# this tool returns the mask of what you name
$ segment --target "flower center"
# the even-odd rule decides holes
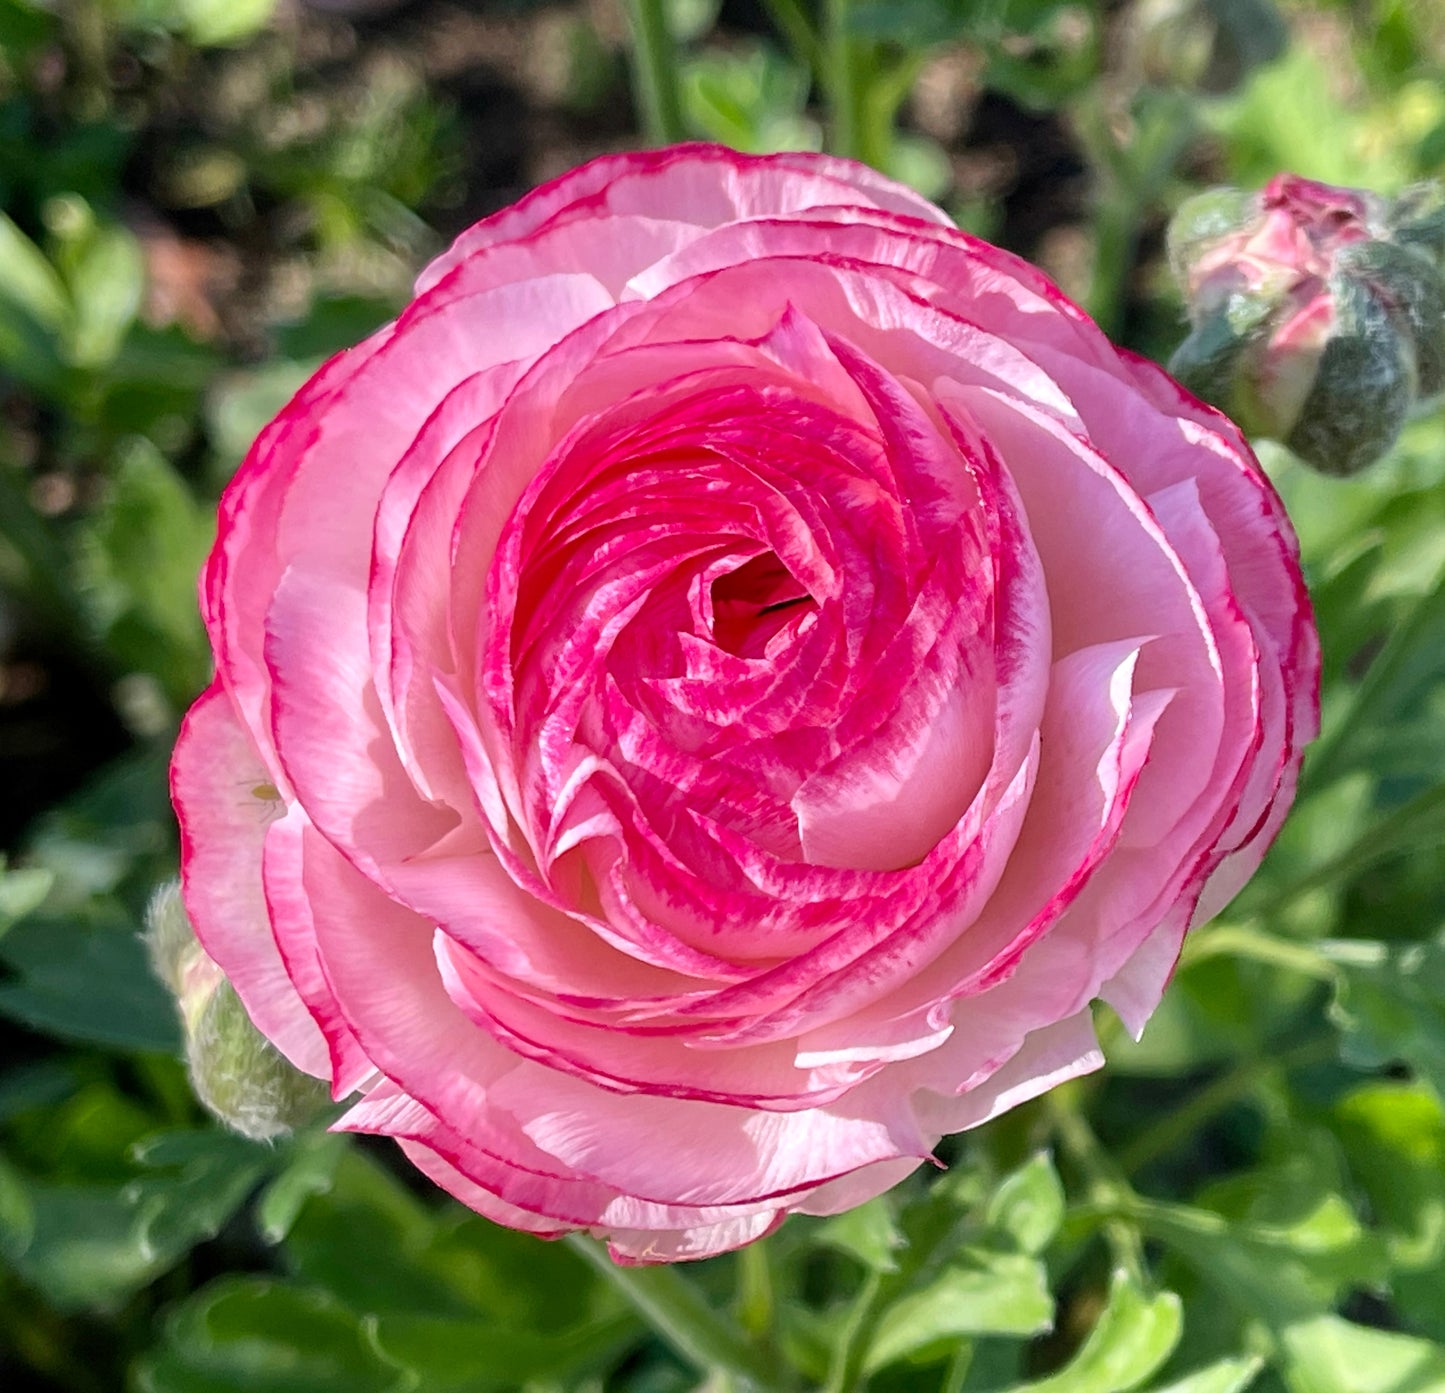
[[[712,582],[713,639],[719,647],[741,658],[755,658],[763,655],[770,640],[784,628],[816,610],[816,601],[772,551],[765,552]]]

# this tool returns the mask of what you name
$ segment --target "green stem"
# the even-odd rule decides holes
[[[860,1386],[864,1362],[872,1335],[880,1314],[879,1300],[882,1290],[882,1275],[873,1270],[868,1274],[852,1304],[836,1343],[823,1393],[851,1393]]]
[[[940,1393],[962,1393],[968,1374],[973,1362],[974,1346],[970,1341],[963,1341],[955,1351],[949,1362]]]
[[[1132,1174],[1185,1141],[1216,1115],[1250,1092],[1263,1080],[1277,1071],[1286,1071],[1334,1057],[1338,1047],[1335,1037],[1310,1039],[1277,1056],[1267,1056],[1244,1061],[1218,1077],[1180,1106],[1167,1113],[1154,1125],[1139,1134],[1118,1152],[1118,1163],[1125,1173]]]
[[[575,1233],[563,1240],[618,1290],[621,1295],[680,1356],[704,1374],[727,1373],[740,1389],[767,1390],[782,1387],[778,1370],[770,1368],[755,1348],[729,1323],[704,1301],[691,1283],[672,1267],[626,1267],[614,1263],[598,1243]]]
[[[632,37],[632,60],[635,87],[642,112],[645,134],[653,144],[664,145],[683,140],[686,134],[678,79],[679,67],[677,48],[669,23],[664,0],[626,0],[626,10]]]
[[[1227,924],[1197,932],[1187,940],[1180,961],[1180,969],[1220,954],[1241,957],[1332,982],[1338,970],[1317,948],[1309,944],[1285,939],[1246,925]]]
[[[851,0],[824,0],[823,9],[825,36],[824,55],[827,74],[826,89],[831,120],[831,147],[836,154],[857,159],[861,152],[863,124],[862,97],[858,42],[851,32]]]
[[[827,72],[824,51],[809,16],[797,0],[762,0],[762,6],[778,31],[786,41],[795,60],[809,71],[822,86],[827,84]]]
[[[1063,1084],[1047,1095],[1046,1108],[1060,1144],[1083,1176],[1086,1194],[1091,1204],[1111,1216],[1104,1220],[1104,1234],[1116,1264],[1122,1267],[1142,1286],[1148,1286],[1141,1240],[1137,1224],[1122,1216],[1137,1199],[1125,1175],[1099,1142],[1081,1109],[1077,1084]]]
[[[739,1321],[748,1334],[758,1341],[764,1341],[772,1330],[775,1304],[768,1248],[762,1240],[748,1245],[738,1252],[738,1290],[736,1307]]]

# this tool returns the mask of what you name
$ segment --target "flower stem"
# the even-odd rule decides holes
[[[682,112],[677,48],[667,15],[665,0],[626,0],[626,10],[632,37],[632,62],[635,90],[639,100],[645,133],[651,142],[659,146],[683,140],[686,134]]]
[[[731,1376],[736,1389],[764,1392],[781,1386],[777,1370],[770,1368],[744,1336],[704,1301],[690,1282],[671,1267],[628,1267],[615,1264],[595,1241],[574,1233],[563,1240],[619,1291],[624,1298],[682,1358],[705,1374],[723,1372]]]
[[[874,1270],[867,1275],[849,1310],[835,1344],[824,1393],[852,1393],[859,1385],[863,1364],[879,1313],[879,1302],[882,1286],[882,1275]]]
[[[1221,1111],[1251,1092],[1256,1085],[1276,1071],[1286,1071],[1333,1058],[1338,1049],[1337,1040],[1333,1036],[1310,1039],[1278,1055],[1247,1059],[1216,1078],[1177,1108],[1163,1115],[1156,1124],[1140,1133],[1117,1153],[1119,1164],[1126,1173],[1133,1174],[1158,1157],[1168,1153]]]
[[[820,84],[826,84],[827,73],[825,56],[810,18],[798,0],[762,0],[762,5],[774,25],[786,42],[795,60],[815,77]]]
[[[1246,958],[1328,981],[1337,977],[1337,968],[1313,945],[1284,938],[1241,924],[1224,924],[1203,930],[1187,939],[1180,961],[1181,969],[1209,957],[1227,955]]]
[[[759,1341],[766,1339],[772,1329],[775,1304],[771,1269],[765,1239],[743,1247],[737,1254],[738,1272],[738,1286],[736,1306],[739,1321],[750,1336]]]
[[[1083,1177],[1088,1199],[1102,1211],[1112,1215],[1104,1221],[1104,1235],[1116,1264],[1124,1269],[1142,1286],[1148,1286],[1139,1228],[1136,1223],[1123,1216],[1137,1199],[1127,1179],[1100,1143],[1084,1115],[1078,1100],[1077,1085],[1066,1083],[1054,1089],[1045,1099],[1048,1115],[1061,1145]]]
[[[861,152],[863,117],[858,42],[851,32],[851,0],[823,0],[824,32],[824,57],[827,75],[826,90],[831,120],[830,143],[833,152],[856,159]]]

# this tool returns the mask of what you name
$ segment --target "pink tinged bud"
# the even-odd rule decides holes
[[[183,1030],[186,1060],[193,1089],[204,1106],[223,1123],[252,1140],[272,1140],[316,1119],[330,1102],[325,1085],[295,1069],[252,1024],[229,981],[197,941],[182,902],[178,882],[169,882],[157,890],[147,910],[145,939],[154,972],[174,995]]]
[[[1249,432],[1282,440],[1310,465],[1330,474],[1354,473],[1389,450],[1415,403],[1445,388],[1445,281],[1440,273],[1445,242],[1445,197],[1437,185],[1421,185],[1390,202],[1367,192],[1334,187],[1285,174],[1251,197],[1234,190],[1215,190],[1183,205],[1170,232],[1171,264],[1186,294],[1193,330],[1170,364],[1184,383],[1232,415]]]

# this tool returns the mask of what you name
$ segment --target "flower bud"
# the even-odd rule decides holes
[[[231,984],[196,939],[182,902],[178,882],[169,882],[154,894],[146,915],[146,943],[154,971],[175,996],[183,1030],[188,1071],[196,1096],[219,1120],[249,1139],[270,1141],[316,1119],[330,1102],[324,1083],[295,1069],[252,1024]]]
[[[1416,185],[1393,200],[1281,174],[1256,196],[1218,189],[1185,202],[1169,230],[1170,261],[1187,299],[1193,331],[1171,359],[1171,370],[1188,386],[1235,418],[1250,433],[1275,437],[1320,471],[1344,476],[1363,468],[1391,448],[1413,406],[1445,387],[1445,192],[1437,185]]]

